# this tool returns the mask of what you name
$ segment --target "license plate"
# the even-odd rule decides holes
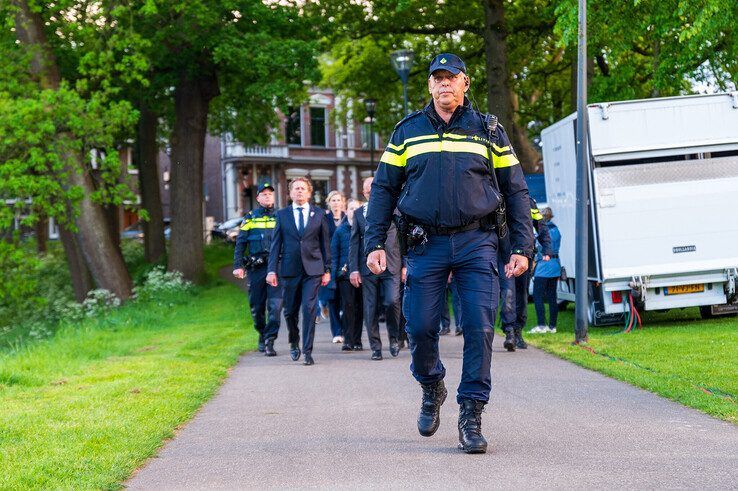
[[[694,284],[690,285],[682,285],[666,287],[665,292],[666,295],[670,295],[685,294],[703,292],[705,288],[703,284]]]

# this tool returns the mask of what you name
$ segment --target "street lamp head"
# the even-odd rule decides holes
[[[372,98],[365,98],[364,101],[366,111],[370,118],[373,119],[375,114],[376,108],[376,100]]]
[[[413,50],[407,49],[394,51],[390,55],[391,63],[393,68],[397,73],[403,83],[407,83],[410,70],[413,64],[414,56]]]

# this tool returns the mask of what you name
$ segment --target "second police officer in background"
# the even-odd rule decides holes
[[[505,132],[495,119],[474,110],[465,95],[470,84],[463,61],[456,55],[446,53],[436,56],[430,64],[428,86],[432,100],[423,110],[413,113],[398,123],[377,168],[369,203],[365,241],[368,266],[376,275],[386,269],[385,239],[396,206],[402,215],[399,233],[407,238],[407,279],[403,309],[405,313],[412,358],[411,371],[424,390],[417,428],[422,436],[433,436],[440,423],[440,408],[448,394],[444,384],[445,369],[439,357],[439,325],[443,299],[449,273],[453,272],[461,300],[464,343],[462,373],[456,399],[460,406],[458,425],[460,446],[467,453],[486,453],[487,443],[481,432],[481,413],[489,398],[491,387],[491,362],[494,321],[499,294],[497,263],[497,233],[506,233],[498,212],[504,196],[507,204],[507,224],[511,237],[512,253],[503,273],[510,277],[526,272],[533,249],[533,240],[528,191],[521,168]]]
[[[502,345],[509,351],[513,351],[517,348],[526,349],[527,347],[522,335],[527,319],[528,292],[530,273],[530,269],[519,276],[512,278],[500,277],[501,302],[500,309],[501,328],[506,337]],[[530,212],[536,238],[541,245],[543,253],[542,260],[548,262],[552,253],[551,240],[548,229],[543,222],[543,218],[535,200],[531,196],[530,201]],[[507,235],[499,240],[498,268],[502,269],[503,265],[508,260],[511,246]]]
[[[272,286],[265,283],[267,272],[268,256],[276,222],[274,214],[274,189],[269,182],[259,186],[256,198],[260,206],[246,214],[240,228],[236,243],[234,257],[234,276],[242,280],[247,273],[249,285],[249,302],[254,326],[259,334],[259,351],[265,352],[266,356],[275,356],[274,343],[278,334],[282,305],[282,286]]]

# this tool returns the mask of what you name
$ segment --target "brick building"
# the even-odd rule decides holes
[[[204,170],[205,212],[217,222],[239,217],[256,206],[255,191],[259,184],[269,181],[275,187],[277,207],[286,206],[289,202],[287,185],[290,180],[299,176],[308,176],[314,184],[313,204],[325,207],[325,198],[330,191],[338,190],[348,197],[361,197],[361,179],[371,175],[374,170],[370,162],[370,132],[363,104],[356,110],[359,116],[337,127],[332,121],[331,114],[335,106],[335,96],[331,90],[314,89],[310,91],[309,101],[298,107],[290,108],[287,115],[280,114],[280,123],[274,132],[268,145],[246,147],[227,133],[219,137],[210,135],[206,138]],[[167,180],[170,172],[170,162],[167,153],[162,151],[159,161],[162,177],[162,194],[165,216],[169,216],[169,197]],[[374,133],[375,167],[384,145]]]

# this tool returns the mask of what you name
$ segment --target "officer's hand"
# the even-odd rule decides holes
[[[367,266],[373,274],[379,275],[386,270],[386,252],[382,249],[373,251],[368,255],[367,260]]]
[[[447,284],[450,284],[453,278],[453,273],[449,273],[449,275],[447,279]]]
[[[402,283],[406,283],[407,275],[407,267],[402,267],[401,270],[401,281]]]
[[[239,268],[234,270],[233,269],[233,274],[236,278],[241,279],[243,279],[245,275],[245,271],[243,268]]]
[[[321,278],[321,284],[322,286],[326,286],[330,281],[331,276],[330,273],[327,272],[323,274]]]
[[[524,256],[516,254],[512,254],[509,263],[505,265],[505,273],[507,278],[517,277],[523,274],[528,268],[528,258]]]
[[[276,273],[272,272],[271,272],[267,274],[266,279],[266,283],[271,286],[275,287],[278,286],[278,282]]]
[[[548,261],[550,260],[550,256],[546,255],[545,255],[542,257],[543,261]]]
[[[357,271],[355,271],[350,273],[350,282],[355,288],[359,288],[360,287],[362,282],[360,273]]]

